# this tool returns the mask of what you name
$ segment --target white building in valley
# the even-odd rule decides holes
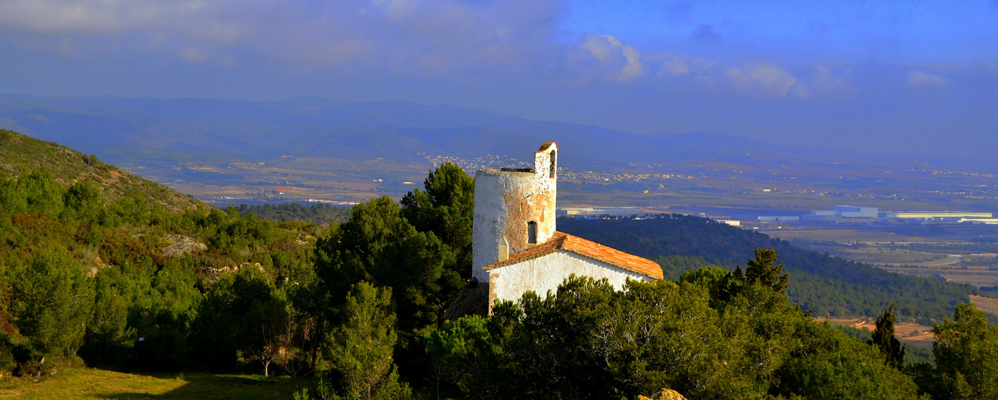
[[[662,279],[661,267],[655,262],[619,251],[581,238],[556,231],[557,143],[546,141],[534,155],[534,168],[516,169],[483,169],[476,174],[473,237],[473,279],[488,285],[489,309],[495,300],[518,300],[526,291],[533,291],[542,296],[553,290],[572,274],[607,280],[618,289],[629,279],[645,280]]]

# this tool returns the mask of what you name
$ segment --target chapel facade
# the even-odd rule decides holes
[[[556,230],[556,206],[558,147],[555,142],[545,142],[534,154],[534,168],[483,169],[476,173],[473,230],[473,279],[488,286],[489,310],[496,300],[518,300],[526,291],[533,291],[542,297],[554,290],[572,274],[600,279],[605,278],[619,290],[628,279],[643,280],[663,279],[661,267],[655,262],[629,254]]]

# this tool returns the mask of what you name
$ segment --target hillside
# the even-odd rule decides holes
[[[59,145],[38,140],[8,131],[0,131],[0,278],[0,377],[7,370],[23,375],[48,373],[48,367],[42,364],[45,356],[80,355],[91,365],[120,365],[143,369],[167,369],[185,365],[237,365],[235,350],[228,354],[224,343],[234,343],[235,322],[221,317],[244,316],[248,310],[218,312],[216,303],[202,305],[208,287],[226,288],[216,282],[229,282],[238,270],[252,276],[257,286],[241,289],[255,301],[269,298],[268,281],[305,282],[302,270],[309,271],[312,246],[323,230],[314,224],[300,222],[280,223],[258,219],[252,215],[240,217],[237,210],[223,211]],[[217,349],[225,355],[200,351],[187,348]],[[201,312],[212,313],[210,318],[197,318]]]
[[[29,137],[16,132],[0,129],[0,177],[15,179],[25,173],[43,168],[52,174],[53,178],[59,183],[66,184],[89,180],[98,184],[102,198],[106,201],[115,202],[125,198],[143,199],[161,204],[174,212],[196,208],[201,203],[190,196],[184,195],[166,187],[139,177],[98,160],[96,156],[83,154],[58,144]]]
[[[893,302],[899,303],[895,309],[902,318],[916,318],[922,322],[940,321],[949,316],[956,305],[969,302],[968,294],[977,294],[977,289],[970,285],[951,283],[892,273],[869,266],[793,247],[787,242],[697,217],[673,215],[665,217],[641,220],[628,219],[586,220],[564,218],[558,219],[558,230],[576,235],[634,254],[658,260],[662,264],[666,279],[676,279],[684,270],[713,264],[732,270],[738,265],[743,269],[756,248],[774,248],[792,279],[788,293],[791,300],[806,310],[813,310],[815,316],[876,316]]]

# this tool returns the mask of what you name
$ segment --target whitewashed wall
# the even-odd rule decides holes
[[[556,251],[545,255],[488,271],[490,288],[489,299],[490,307],[496,299],[517,301],[526,291],[533,291],[544,298],[549,290],[554,293],[559,285],[572,274],[591,277],[597,279],[607,278],[610,284],[619,290],[624,284],[628,278],[636,280],[651,280],[646,276],[625,270],[572,253],[565,251]]]

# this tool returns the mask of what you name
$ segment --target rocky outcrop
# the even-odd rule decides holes
[[[108,267],[98,255],[88,262],[86,262],[87,274],[88,278],[93,278],[98,273],[100,269]]]
[[[202,251],[207,250],[207,246],[204,244],[196,241],[190,237],[182,235],[169,235],[163,240],[168,244],[163,250],[163,254],[171,258],[195,251]]]
[[[238,265],[230,267],[228,266],[220,268],[212,268],[208,267],[200,269],[200,273],[211,282],[217,281],[220,276],[227,273],[235,273],[244,268],[251,267],[256,267],[260,272],[267,273],[260,263],[253,263],[245,262]]]

